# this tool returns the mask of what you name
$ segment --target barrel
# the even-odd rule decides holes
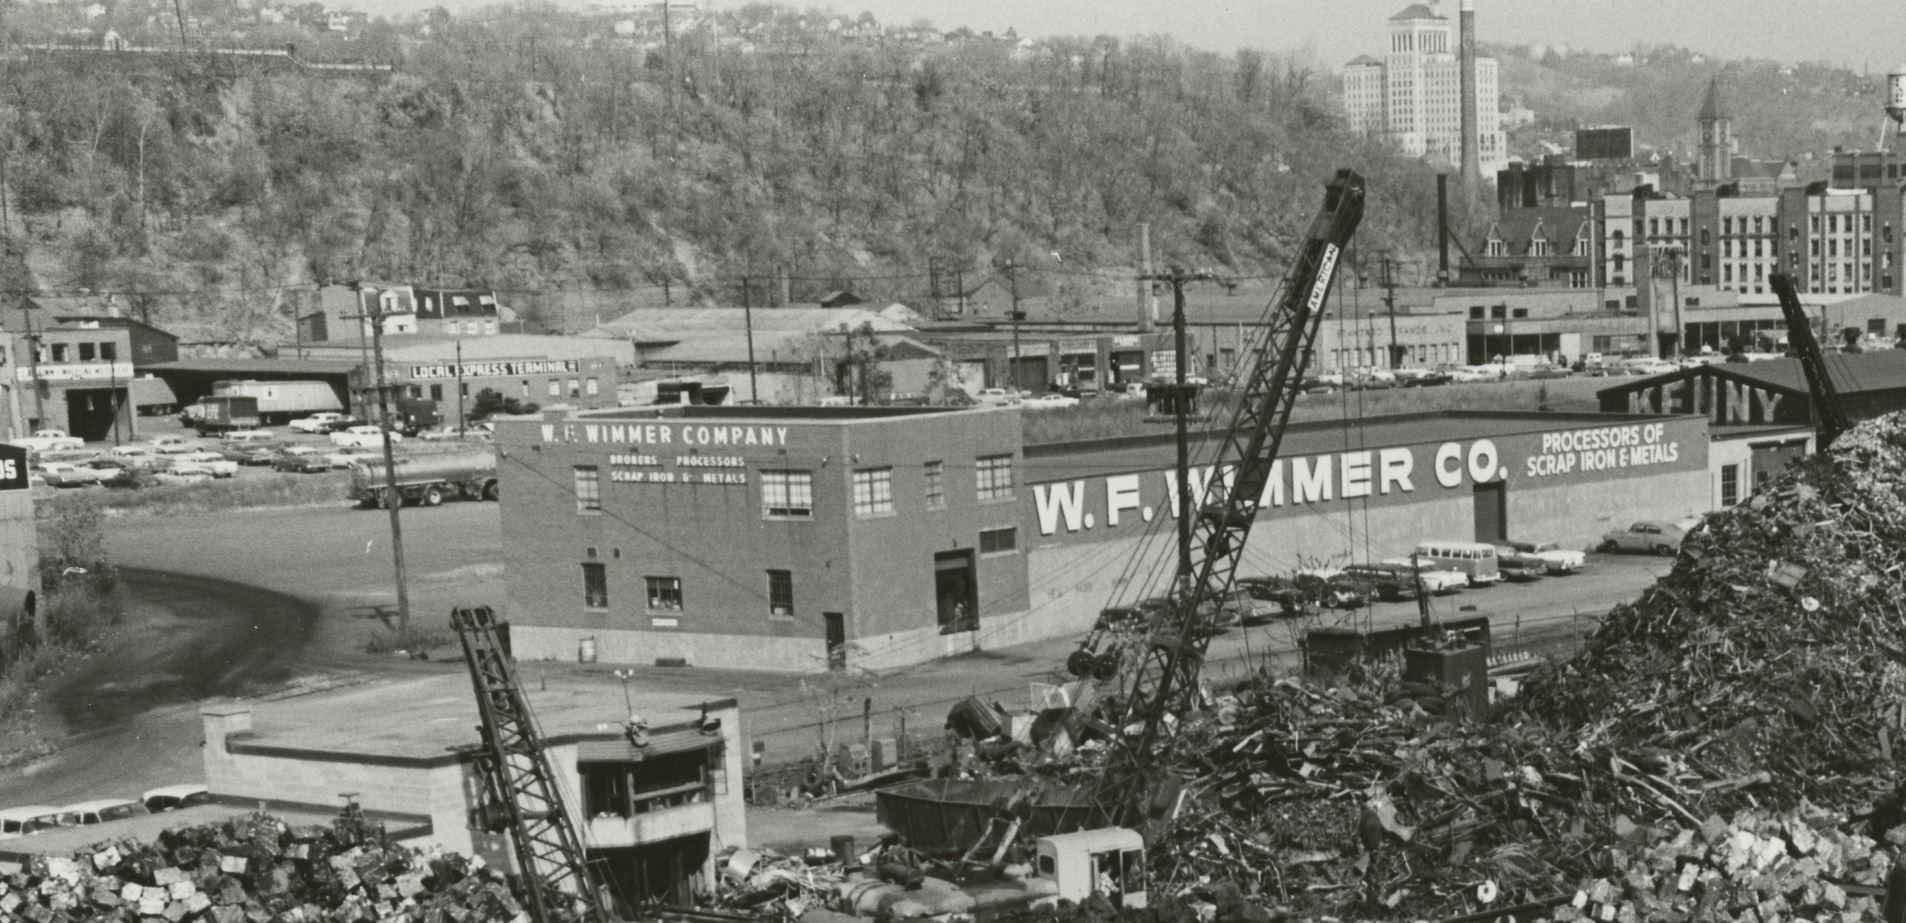
[[[590,664],[597,662],[597,640],[592,636],[581,639],[579,643],[578,658],[579,663]]]

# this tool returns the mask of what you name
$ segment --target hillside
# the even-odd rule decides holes
[[[1334,168],[1358,167],[1374,187],[1362,242],[1369,252],[1431,239],[1433,187],[1427,173],[1343,132],[1326,82],[1262,56],[1219,57],[1161,41],[1046,43],[1032,50],[989,38],[929,46],[887,40],[850,42],[768,31],[742,48],[697,31],[673,38],[673,53],[603,40],[604,21],[533,7],[474,22],[438,20],[379,40],[401,51],[397,71],[371,80],[181,66],[120,73],[86,71],[84,56],[9,63],[0,119],[8,123],[6,233],[42,288],[124,291],[157,321],[215,323],[258,340],[288,332],[283,287],[358,278],[495,286],[526,302],[579,290],[607,293],[598,309],[664,298],[739,302],[744,274],[758,300],[777,267],[787,267],[797,302],[846,285],[871,298],[923,298],[934,260],[970,285],[1014,261],[1025,283],[1077,301],[1131,285],[1098,273],[1130,264],[1136,225],[1148,221],[1159,260],[1241,276],[1280,275]]]
[[[1575,126],[1613,124],[1634,126],[1637,145],[1685,158],[1695,147],[1696,118],[1710,80],[1717,77],[1742,157],[1795,158],[1810,153],[1821,157],[1837,146],[1872,148],[1883,120],[1884,75],[1864,75],[1819,63],[1788,65],[1764,60],[1716,61],[1684,48],[1667,46],[1637,49],[1626,64],[1616,55],[1559,52],[1553,49],[1496,45],[1487,51],[1499,61],[1503,97],[1533,109],[1538,121],[1511,133],[1511,153],[1537,158],[1545,141],[1570,150]]]

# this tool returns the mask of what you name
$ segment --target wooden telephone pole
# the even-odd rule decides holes
[[[352,282],[352,288],[357,293],[360,314],[343,317],[370,323],[376,395],[378,404],[385,478],[385,486],[379,501],[389,512],[398,608],[398,634],[400,643],[409,644],[410,614],[400,512],[404,500],[398,490],[395,477],[390,415],[382,343],[382,306],[368,307],[360,283]]]

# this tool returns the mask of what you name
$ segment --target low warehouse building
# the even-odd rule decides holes
[[[415,817],[416,840],[514,867],[507,833],[487,830],[478,811],[485,785],[475,765],[478,745],[476,704],[467,677],[433,677],[260,705],[218,704],[203,707],[205,784],[216,797],[259,800],[296,809],[336,809],[341,794],[352,794],[366,810]],[[636,704],[650,724],[647,740],[638,747],[624,731],[620,702],[597,691],[558,688],[529,691],[530,702],[583,845],[623,898],[678,903],[712,884],[713,857],[725,847],[747,845],[742,778],[743,746],[737,702],[646,695]]]
[[[589,640],[606,660],[791,671],[846,665],[888,669],[961,652],[1083,632],[1116,590],[1161,590],[1172,553],[1173,445],[1169,435],[1023,447],[1018,409],[682,407],[546,414],[542,420],[500,423],[503,528],[508,535],[506,574],[518,658],[568,659]],[[1441,414],[1291,426],[1259,515],[1269,521],[1246,552],[1247,573],[1287,572],[1299,566],[1406,555],[1421,540],[1516,537],[1586,548],[1604,531],[1636,519],[1680,517],[1710,509],[1707,425],[1700,416],[1447,412]],[[1192,472],[1194,495],[1211,477],[1208,463]]]

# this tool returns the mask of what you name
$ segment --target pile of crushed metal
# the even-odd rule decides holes
[[[479,923],[524,920],[526,916],[504,879],[478,861],[442,852],[424,853],[391,844],[380,826],[357,817],[343,817],[329,826],[292,826],[263,814],[218,823],[167,830],[154,843],[110,842],[64,857],[33,857],[20,872],[0,877],[0,920],[57,923],[68,921],[123,921],[127,923],[308,923],[380,920]]]
[[[1579,727],[1582,746],[1655,755],[1663,764],[1663,774],[1717,781],[1768,774],[1768,782],[1744,790],[1733,801],[1792,805],[1805,798],[1821,805],[1851,807],[1869,800],[1887,781],[1906,749],[1906,506],[1906,415],[1896,414],[1862,424],[1838,439],[1827,454],[1803,460],[1740,506],[1710,515],[1688,543],[1674,569],[1635,601],[1609,612],[1581,655],[1527,685],[1522,707],[1558,726]]]

